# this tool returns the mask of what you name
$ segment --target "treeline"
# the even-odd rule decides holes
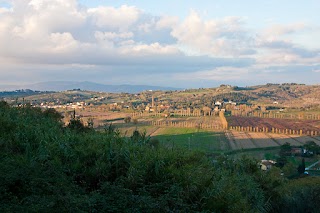
[[[103,132],[97,132],[88,127],[84,127],[79,120],[74,120],[67,126],[63,126],[60,115],[53,110],[42,111],[37,108],[24,107],[18,108],[13,108],[0,101],[0,212],[201,212],[317,212],[320,208],[319,198],[320,188],[320,179],[311,177],[289,180],[280,175],[280,171],[277,167],[268,172],[261,172],[255,160],[247,157],[235,160],[224,157],[219,157],[216,162],[203,153],[184,150],[172,149],[161,146],[157,140],[153,139],[142,133],[135,131],[131,137],[122,137],[118,131],[111,126],[107,126]]]
[[[216,94],[213,98],[214,100],[225,101],[231,101],[239,103],[248,103],[246,102],[251,101],[257,99],[253,97],[248,95],[236,92],[231,92],[229,93],[225,93],[217,95]]]
[[[24,97],[33,95],[44,94],[49,94],[54,92],[42,91],[35,91],[28,89],[21,89],[23,90],[7,91],[0,91],[0,97]]]

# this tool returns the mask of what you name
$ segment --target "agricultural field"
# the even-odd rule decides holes
[[[75,111],[77,118],[78,116],[85,125],[91,118],[93,121],[95,129],[96,128],[100,127],[112,122],[113,123],[124,123],[123,119],[126,117],[131,115],[131,113],[123,112],[101,111],[97,110],[85,109],[78,109]],[[57,110],[62,113],[64,117],[63,121],[65,122],[63,123],[68,123],[73,114],[73,109],[67,110],[61,110]]]
[[[224,132],[206,130],[204,129],[193,128],[161,127],[157,126],[145,125],[142,121],[137,124],[129,123],[130,124],[120,123],[115,123],[113,124],[120,132],[122,136],[130,137],[135,130],[137,130],[142,133],[144,133],[152,138],[159,140],[160,143],[170,148],[184,148],[203,151],[209,153],[220,153],[231,150],[229,142],[225,136]],[[103,128],[100,128],[101,131]]]
[[[194,149],[199,150],[210,153],[214,153],[226,151],[230,150],[229,146],[228,141],[225,136],[224,132],[216,132],[203,130],[199,130],[195,128],[160,128],[151,135],[151,136],[158,140],[162,143],[169,147],[175,148],[176,147],[181,147],[189,149]]]
[[[134,124],[116,123],[112,123],[112,125],[113,125],[119,130],[121,135],[127,137],[133,136],[132,135],[135,130],[137,130],[142,133],[144,133],[148,136],[152,136],[159,128],[160,127],[144,125],[139,124],[135,125]],[[102,129],[104,128],[100,128],[98,129]]]
[[[275,148],[280,146],[287,142],[294,146],[300,146],[304,145],[307,141],[313,141],[320,146],[320,137],[302,136],[294,135],[278,134],[264,133],[246,132],[230,130],[226,132],[226,136],[228,139],[232,150],[238,150],[245,149],[243,150],[252,149],[266,149]]]
[[[226,131],[212,131],[207,129],[189,128],[183,128],[159,126],[154,126],[148,125],[149,118],[139,119],[138,124],[129,123],[127,124],[123,121],[115,122],[114,124],[120,131],[122,135],[130,137],[135,129],[145,133],[153,138],[157,139],[166,146],[175,148],[183,147],[189,149],[195,149],[207,152],[208,153],[219,153],[246,152],[252,150],[259,151],[262,153],[270,152],[270,150],[278,150],[280,146],[287,142],[294,146],[301,146],[309,141],[313,141],[319,145],[320,145],[320,136],[304,136],[294,135],[278,134],[258,132],[250,132],[230,130]],[[181,119],[187,120],[191,118],[172,118],[175,121]]]
[[[162,117],[143,117],[137,118],[136,122],[132,122],[133,118],[130,123],[125,123],[123,119],[132,114],[123,112],[105,112],[82,110],[76,112],[85,123],[91,117],[94,121],[95,127],[101,130],[107,125],[111,123],[118,129],[123,136],[130,137],[136,129],[146,135],[159,140],[159,142],[170,148],[183,148],[200,150],[209,153],[224,153],[255,152],[254,154],[263,154],[278,150],[281,145],[287,142],[294,146],[301,146],[309,141],[313,141],[320,145],[320,136],[306,136],[278,134],[259,132],[250,132],[230,130],[224,132],[223,130],[204,129],[184,127],[175,127],[163,125],[152,126],[149,122],[156,121],[166,124],[171,122],[180,123],[190,123],[215,124],[221,127],[221,122],[219,116],[193,117],[184,117],[178,116],[166,118]],[[241,117],[231,116],[227,118],[230,126],[249,126],[263,128],[263,127],[271,129],[272,127],[280,129],[302,129],[305,131],[319,130],[320,122],[315,120],[296,120],[249,117]]]
[[[229,116],[227,117],[226,117],[229,126],[233,126],[250,127],[268,128],[270,132],[271,128],[284,129],[288,129],[297,130],[295,131],[303,130],[304,132],[309,131],[319,131],[320,125],[320,121],[318,120],[305,120],[287,119],[265,118],[251,117]]]
[[[219,116],[211,116],[193,117],[175,116],[166,118],[161,116],[155,116],[150,113],[150,116],[140,117],[133,117],[130,110],[120,112],[116,111],[115,112],[111,111],[100,110],[97,108],[91,109],[90,107],[85,109],[77,109],[75,112],[77,117],[78,117],[82,120],[85,125],[89,119],[93,120],[94,126],[96,128],[100,127],[112,122],[118,124],[124,123],[124,118],[131,117],[131,121],[136,118],[138,124],[148,126],[146,125],[150,125],[150,122],[155,121],[164,123],[168,123],[173,122],[178,124],[181,123],[186,123],[187,127],[193,127],[198,124],[202,124],[204,126],[211,126],[217,129],[222,129],[222,125]],[[65,110],[67,109],[58,109],[64,116],[64,122],[68,123],[74,112],[73,109]]]

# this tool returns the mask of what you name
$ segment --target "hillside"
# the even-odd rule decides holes
[[[190,151],[183,149],[170,149],[136,131],[129,137],[122,137],[111,125],[102,132],[96,132],[89,128],[84,128],[76,119],[65,127],[61,124],[59,114],[50,109],[42,111],[38,108],[20,107],[11,107],[4,102],[0,102],[0,203],[0,212],[187,212],[311,212],[315,212],[320,208],[318,198],[320,182],[319,178],[305,177],[294,180],[290,180],[280,175],[280,171],[276,168],[268,172],[264,172],[258,168],[257,163],[254,159],[246,157],[235,160],[221,156],[214,160],[201,152]]]
[[[25,100],[32,103],[51,102],[57,104],[64,104],[70,102],[76,102],[83,101],[90,102],[95,104],[122,103],[129,105],[145,105],[151,102],[153,95],[158,105],[170,105],[174,108],[201,108],[205,106],[214,107],[215,101],[231,101],[239,103],[263,105],[267,106],[272,105],[276,102],[279,107],[305,108],[316,107],[320,106],[320,85],[276,84],[270,85],[263,85],[248,87],[242,87],[223,85],[216,88],[211,88],[189,89],[181,91],[165,91],[161,90],[145,91],[133,94],[129,93],[115,93],[97,92],[78,90],[73,90],[50,93],[39,93],[34,92],[24,93],[18,96],[16,92],[0,92],[0,98],[6,98],[7,102],[13,101],[18,97],[24,97]]]

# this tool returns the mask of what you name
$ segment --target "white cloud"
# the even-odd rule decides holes
[[[247,27],[249,19],[242,17],[228,17],[213,19],[203,18],[201,14],[192,10],[186,18],[179,18],[175,16],[156,16],[149,14],[134,6],[123,5],[119,7],[103,6],[92,8],[87,8],[81,5],[75,0],[12,0],[12,8],[0,8],[0,59],[1,65],[5,64],[0,71],[0,78],[8,75],[4,73],[9,70],[19,75],[22,71],[31,78],[34,66],[40,71],[46,67],[54,67],[54,75],[62,75],[68,68],[76,72],[79,67],[79,76],[86,76],[95,69],[101,68],[100,75],[106,70],[114,70],[113,77],[119,75],[128,77],[130,72],[138,72],[142,75],[149,75],[153,72],[171,74],[173,82],[178,79],[193,80],[238,80],[252,77],[247,72],[256,73],[263,72],[262,67],[269,71],[268,67],[282,67],[314,64],[320,61],[319,48],[310,49],[303,45],[303,38],[298,44],[294,36],[302,35],[306,32],[319,32],[319,27],[312,27],[303,23],[296,23],[288,25],[273,25],[260,30],[254,30]]]
[[[111,32],[106,32],[96,31],[94,34],[96,40],[101,48],[102,46],[107,49],[113,49],[117,46],[132,45],[134,44],[134,41],[130,39],[135,35],[131,32],[125,32],[121,33]]]
[[[67,52],[72,53],[77,50],[78,46],[78,43],[73,37],[70,33],[54,33],[50,34],[50,44],[45,51],[46,52],[61,53],[65,53]]]
[[[149,45],[145,44],[140,44],[134,45],[127,47],[122,48],[121,51],[122,54],[137,55],[141,56],[142,55],[148,56],[151,55],[176,55],[180,53],[180,52],[176,47],[169,45],[162,45],[156,42]]]
[[[114,39],[118,38],[123,39],[128,39],[133,37],[133,33],[131,32],[118,33],[110,32],[105,32],[104,34],[104,38],[109,39]]]
[[[165,28],[171,29],[175,26],[177,26],[179,21],[179,18],[174,16],[164,16],[160,18],[161,19],[157,21],[156,25],[156,29],[167,29]]]
[[[131,26],[138,20],[139,16],[142,12],[137,8],[133,6],[130,6],[124,5],[119,8],[109,7],[102,7],[92,8],[88,9],[88,13],[92,18],[95,25],[102,29],[107,29],[109,28],[121,30],[121,31],[126,30]]]
[[[0,15],[6,13],[11,12],[11,10],[7,8],[1,8],[0,6]]]
[[[173,29],[171,33],[172,36],[178,39],[178,43],[192,51],[196,54],[200,55],[225,56],[233,56],[250,55],[254,53],[254,50],[252,48],[253,40],[243,26],[243,18],[237,17],[227,17],[223,19],[219,20],[207,20],[209,21],[202,20],[200,16],[195,11],[191,11],[190,15],[180,24],[176,25]]]
[[[283,25],[277,24],[278,25],[273,25],[265,29],[263,32],[266,36],[273,38],[280,36],[291,34],[303,31],[308,29],[308,27],[305,23],[299,22],[301,23],[295,23],[287,25]]]

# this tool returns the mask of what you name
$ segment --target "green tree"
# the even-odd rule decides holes
[[[319,154],[320,152],[320,146],[318,145],[313,141],[308,141],[304,146],[304,150],[305,148],[308,154],[309,152],[309,155]]]
[[[271,212],[291,213],[292,212],[319,212],[320,206],[319,198],[320,192],[320,178],[314,177],[307,177],[301,178],[291,180],[287,182],[276,188],[277,194],[276,198],[273,202],[273,208]]]
[[[76,118],[75,119],[71,119],[68,125],[67,124],[67,128],[68,128],[75,131],[80,132],[85,132],[89,130],[90,130],[90,128],[85,126],[80,119]]]
[[[290,144],[290,143],[287,142],[281,146],[280,149],[279,154],[279,158],[277,160],[277,166],[281,167],[280,168],[284,167],[284,166],[287,162],[287,156],[291,155],[291,152],[292,148]]]
[[[282,171],[283,171],[285,177],[289,178],[295,176],[297,173],[297,169],[296,165],[291,162],[288,163],[283,166],[285,167],[282,167]]]
[[[301,163],[298,167],[297,169],[299,174],[303,174],[305,171],[305,160],[306,159],[302,158],[302,162]]]
[[[292,148],[290,144],[291,143],[286,142],[285,144],[281,145],[281,148],[279,154],[281,156],[287,156],[291,155],[291,152]]]
[[[47,108],[49,109],[45,109],[43,113],[45,116],[50,117],[58,121],[62,121],[60,120],[64,117],[59,112],[52,108]]]
[[[142,132],[140,132],[136,129],[135,131],[134,129],[132,136],[130,137],[132,142],[143,144],[145,144],[149,142],[150,140],[150,136],[147,136],[146,131]]]

